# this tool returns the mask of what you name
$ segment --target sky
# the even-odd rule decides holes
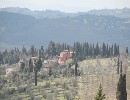
[[[44,10],[48,9],[53,10],[58,10],[66,12],[83,12],[93,9],[111,9],[120,8],[118,9],[126,7],[130,8],[130,0],[0,0],[0,8],[10,7],[14,7],[29,8],[31,10]]]

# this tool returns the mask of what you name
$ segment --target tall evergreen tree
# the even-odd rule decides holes
[[[52,67],[49,68],[49,73],[48,73],[50,77],[52,74]]]
[[[0,51],[0,64],[4,63],[3,62],[3,55]]]
[[[33,72],[33,63],[31,57],[29,60],[29,72]]]
[[[120,63],[120,74],[122,74],[122,60]]]
[[[49,56],[53,57],[54,56],[56,55],[56,50],[55,43],[52,41],[51,40],[48,46]]]
[[[78,76],[77,69],[79,66],[77,62],[75,64],[75,76]]]
[[[35,55],[35,49],[33,44],[30,49],[30,54],[33,58]]]
[[[118,56],[117,67],[117,74],[119,74],[119,65],[120,65],[119,61],[119,57]]]
[[[114,56],[119,56],[120,52],[119,51],[119,44],[118,46],[115,42],[114,47]]]
[[[106,55],[106,44],[104,42],[102,45],[102,57],[105,57]]]
[[[127,55],[129,54],[128,47],[126,47],[126,51]]]
[[[25,54],[27,54],[26,48],[24,46],[22,49],[22,53]]]
[[[121,73],[120,76],[117,86],[116,99],[119,100],[127,100],[127,96],[126,85],[126,74],[122,75]]]
[[[44,46],[41,46],[41,50],[44,50],[43,47]]]
[[[40,57],[36,63],[36,67],[39,72],[42,66],[42,61]]]
[[[98,42],[97,41],[96,47],[96,51],[95,52],[96,56],[98,56],[100,51],[99,50]]]
[[[109,57],[109,48],[107,43],[106,52],[107,57]]]
[[[35,86],[37,86],[37,67],[35,67]]]
[[[111,56],[114,56],[113,45],[111,47]]]

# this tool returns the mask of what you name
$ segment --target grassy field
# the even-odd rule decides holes
[[[116,100],[117,83],[118,83],[119,78],[119,74],[117,74],[117,69],[116,71],[117,65],[116,67],[117,63],[117,62],[116,58],[107,58],[103,59],[97,59],[97,60],[95,59],[85,60],[79,63],[80,68],[82,68],[83,69],[85,74],[81,76],[78,78],[76,79],[78,80],[79,92],[81,100],[94,100],[94,96],[95,96],[97,91],[100,84],[102,84],[103,88],[103,91],[106,95],[106,100]],[[127,76],[126,81],[127,79],[126,85],[127,83],[127,94],[128,100],[130,100],[130,73],[129,68],[128,66]]]

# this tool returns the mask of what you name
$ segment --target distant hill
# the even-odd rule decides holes
[[[74,17],[76,16],[89,14],[92,15],[102,15],[109,16],[107,15],[112,16],[123,18],[130,18],[130,8],[116,9],[107,9],[95,10],[91,10],[87,12],[70,13],[67,13],[56,10],[47,10],[43,11],[45,10],[40,11],[34,10],[36,11],[31,11],[31,10],[27,8],[12,7],[9,7],[5,8],[0,8],[0,11],[4,11],[9,12],[22,14],[29,15],[39,19],[46,18],[53,18],[68,17]]]
[[[46,46],[49,41],[62,42],[66,42],[70,44],[71,44],[76,41],[81,41],[79,42],[85,41],[89,41],[87,42],[94,43],[99,42],[99,43],[103,42],[112,43],[116,42],[121,45],[123,46],[127,46],[129,45],[130,37],[130,22],[129,18],[122,18],[111,16],[104,16],[92,15],[88,14],[71,17],[48,18],[46,18],[38,19],[30,15],[15,13],[4,11],[0,11],[0,49],[2,43],[2,47],[3,49],[3,44],[14,45],[16,46],[31,45],[33,44],[38,46],[42,45]],[[8,49],[8,46],[4,47]]]
[[[15,13],[28,15],[32,16],[38,19],[47,18],[53,18],[68,17],[72,17],[77,16],[82,14],[80,13],[66,13],[56,10],[47,10],[43,11],[45,10],[40,11],[34,10],[36,11],[31,11],[30,9],[26,8],[12,7],[7,7],[9,8],[1,8],[0,11],[3,11]]]

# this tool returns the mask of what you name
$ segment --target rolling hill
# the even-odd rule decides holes
[[[112,43],[116,42],[122,46],[128,46],[130,39],[130,22],[129,18],[121,18],[113,16],[100,15],[93,15],[87,14],[70,17],[68,16],[56,18],[46,18],[38,19],[33,16],[23,14],[15,13],[4,11],[0,11],[0,47],[2,43],[3,44],[7,44],[11,45],[20,46],[26,45],[28,46],[33,44],[38,46],[42,45],[46,46],[49,41],[62,42],[66,42],[70,44],[71,44],[75,41],[81,41],[79,42],[86,41],[92,43],[99,42],[99,43],[103,42]],[[7,48],[8,46],[4,47]]]

